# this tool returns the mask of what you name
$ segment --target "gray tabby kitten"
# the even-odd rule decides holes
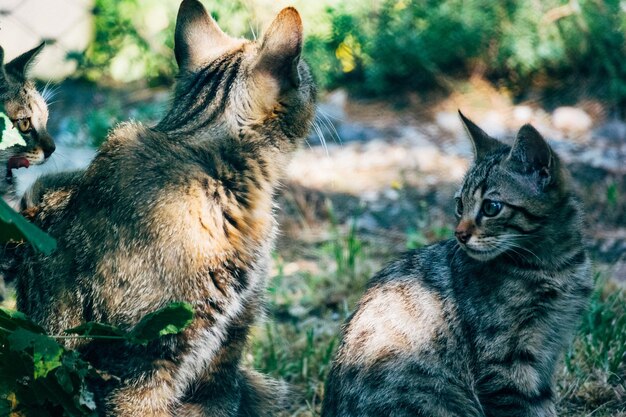
[[[280,12],[259,42],[233,38],[225,34],[197,0],[184,0],[180,6],[175,29],[175,56],[180,70],[170,110],[155,128],[138,123],[125,123],[113,130],[86,171],[42,179],[25,198],[33,221],[57,239],[58,251],[47,257],[23,247],[18,268],[18,307],[54,335],[86,321],[107,322],[130,330],[144,315],[174,301],[187,301],[195,307],[195,320],[182,334],[168,336],[143,348],[104,342],[67,341],[67,345],[80,349],[100,369],[120,378],[95,387],[100,414],[108,416],[201,416],[214,417],[273,416],[284,403],[282,386],[244,367],[240,363],[251,325],[262,315],[264,294],[275,230],[273,193],[291,154],[308,133],[314,113],[315,88],[306,64],[300,59],[304,29],[299,15],[292,7]]]
[[[492,138],[473,123],[461,115],[474,146],[475,158],[456,197],[456,212],[459,222],[453,239],[411,252],[387,266],[375,276],[343,330],[343,338],[327,381],[322,416],[446,416],[555,417],[553,380],[556,365],[565,347],[570,343],[592,290],[590,263],[583,248],[581,233],[582,210],[568,183],[567,174],[558,157],[535,129],[528,124],[521,128],[512,148]]]

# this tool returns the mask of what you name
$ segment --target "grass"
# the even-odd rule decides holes
[[[578,335],[565,357],[564,365],[559,376],[562,414],[570,416],[626,416],[626,290],[606,281],[599,272],[596,276],[596,290],[593,295],[588,311],[585,315]]]

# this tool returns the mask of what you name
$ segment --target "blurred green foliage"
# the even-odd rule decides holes
[[[95,0],[94,12],[94,39],[84,54],[74,54],[70,56],[79,62],[78,76],[96,82],[115,80],[125,82],[146,79],[151,86],[170,82],[176,73],[176,64],[173,55],[175,19],[180,0],[167,0],[156,2],[152,0]],[[244,34],[243,29],[249,27],[251,14],[242,1],[222,2],[216,0],[204,3],[224,29],[238,35]],[[223,16],[228,16],[228,21],[224,22]]]
[[[450,81],[477,72],[517,94],[523,94],[532,86],[561,85],[569,80],[583,79],[596,81],[603,86],[602,94],[617,102],[626,101],[626,45],[625,38],[626,10],[620,0],[574,0],[567,2],[559,0],[534,1],[510,0],[495,2],[484,0],[382,0],[367,2],[340,2],[332,0],[321,0],[314,6],[296,1],[296,5],[302,12],[306,30],[305,54],[322,88],[348,86],[360,93],[370,95],[389,95],[402,91],[446,87]],[[82,76],[95,80],[109,77],[123,80],[146,78],[155,83],[171,80],[176,71],[172,52],[174,23],[178,1],[122,0],[96,0],[95,40],[81,59]],[[261,0],[237,0],[225,3],[215,0],[204,2],[223,28],[231,35],[253,37],[259,33],[258,13],[277,7]]]
[[[620,1],[607,1],[583,0],[566,2],[555,0],[536,2],[512,0],[500,2],[481,0],[455,0],[435,1],[385,0],[378,7],[356,13],[346,8],[328,11],[333,23],[333,32],[327,47],[336,51],[335,57],[342,62],[343,73],[337,71],[329,81],[334,85],[353,82],[356,88],[371,94],[392,94],[402,89],[417,90],[436,86],[445,87],[451,79],[469,76],[472,72],[479,71],[495,82],[519,94],[538,83],[562,83],[567,79],[583,78],[608,83],[608,98],[618,101],[626,100],[626,60],[622,59],[626,50],[624,28],[626,13]]]

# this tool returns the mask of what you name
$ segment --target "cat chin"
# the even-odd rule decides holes
[[[466,252],[467,255],[476,260],[483,262],[490,261],[498,256],[502,253],[499,249],[489,250],[478,250],[471,248],[466,245],[462,245],[462,249]]]

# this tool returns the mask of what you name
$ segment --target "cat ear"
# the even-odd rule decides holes
[[[488,153],[503,146],[499,141],[491,137],[469,119],[462,114],[460,110],[458,110],[459,115],[466,131],[472,142],[473,146],[475,159],[478,160],[482,159]]]
[[[549,176],[554,164],[554,160],[551,148],[538,131],[529,124],[522,126],[518,133],[515,141],[508,157],[508,161],[519,163],[525,171],[539,172],[543,176]]]
[[[255,68],[259,72],[268,74],[278,81],[281,91],[299,87],[300,82],[300,77],[298,71],[298,66],[302,49],[303,35],[303,29],[301,17],[296,9],[292,7],[287,7],[280,12],[266,31],[262,40],[258,58]]]
[[[26,74],[34,61],[34,59],[41,51],[45,45],[45,42],[42,42],[41,44],[17,57],[10,62],[6,64],[5,68],[6,72],[21,79],[22,80],[26,79]]]
[[[175,55],[177,63],[180,69],[193,69],[222,54],[232,43],[233,39],[224,33],[213,18],[209,14],[201,3],[197,0],[183,0],[180,6],[177,17],[175,33]]]

